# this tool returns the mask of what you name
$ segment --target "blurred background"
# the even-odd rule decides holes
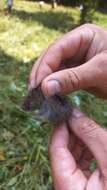
[[[23,97],[27,91],[27,80],[32,66],[44,48],[45,48],[56,39],[61,36],[66,32],[84,23],[90,22],[98,25],[107,30],[107,4],[105,0],[97,0],[93,1],[89,0],[63,0],[55,1],[49,0],[45,1],[17,0],[12,1],[0,0],[0,190],[52,190],[52,180],[50,174],[50,168],[48,158],[48,146],[53,127],[49,125],[43,126],[30,115],[22,111],[20,107]],[[103,127],[107,127],[107,102],[95,98],[94,96],[80,90],[79,92],[73,93],[70,97],[74,105],[80,107],[82,111],[86,112],[89,116],[93,118]]]

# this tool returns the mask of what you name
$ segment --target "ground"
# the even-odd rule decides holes
[[[51,126],[40,126],[40,123],[26,113],[23,112],[20,107],[24,95],[25,95],[27,87],[26,86],[29,73],[34,62],[43,50],[45,48],[56,39],[58,38],[71,29],[79,25],[79,8],[65,7],[60,6],[55,10],[51,10],[51,5],[44,5],[43,9],[39,9],[38,3],[27,1],[18,0],[14,1],[14,7],[10,16],[5,10],[4,12],[4,1],[2,0],[0,7],[0,190],[47,190],[52,188],[52,181],[50,175],[50,169],[48,159],[48,149],[49,139],[51,132]],[[95,118],[104,128],[107,124],[106,118],[107,114],[107,107],[105,103],[98,100],[94,97],[80,92],[72,96],[72,101],[79,106],[91,116]],[[96,11],[93,22],[107,29],[107,15]]]

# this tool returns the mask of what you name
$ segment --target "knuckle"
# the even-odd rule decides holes
[[[92,25],[93,24],[87,23],[82,26],[85,27],[88,28],[86,27],[91,27]]]
[[[54,157],[58,158],[62,158],[65,153],[66,148],[61,146],[53,145],[51,144],[48,150],[48,152],[50,159]]]
[[[88,120],[84,122],[83,123],[80,128],[80,132],[87,137],[92,138],[96,138],[96,131],[98,128],[95,122],[94,121],[89,119],[90,120]]]
[[[103,78],[103,84],[104,82],[104,78],[106,78],[107,66],[107,49],[106,52],[99,53],[101,54],[97,56],[97,60],[98,60],[96,63],[96,72],[99,77],[100,75],[100,78],[101,82]]]
[[[107,164],[106,162],[106,166],[104,166],[101,172],[102,177],[103,181],[107,183]]]
[[[80,89],[79,88],[79,84],[80,82],[78,76],[75,71],[74,71],[71,69],[67,71],[69,72],[67,73],[70,87],[71,88],[74,90]]]
[[[99,67],[104,66],[104,69],[106,67],[107,63],[107,50],[105,51],[100,54],[100,58],[101,62],[97,62],[99,63]],[[101,63],[102,61],[102,65]]]
[[[63,41],[62,40],[59,44],[59,47],[58,47],[62,54],[63,55],[64,55],[65,49],[65,45]]]
[[[57,52],[59,52],[59,54],[64,55],[65,51],[65,44],[61,39],[56,41],[50,46],[50,51],[53,53],[56,51]],[[55,54],[53,54],[53,55],[54,55]]]
[[[87,23],[82,26],[85,28],[92,28],[97,26],[95,24]]]
[[[80,28],[83,32],[83,29],[85,31],[90,30],[94,29],[93,28],[92,24],[88,23],[81,25]]]
[[[56,153],[60,151],[58,150],[62,148],[60,147],[55,143],[51,141],[53,140],[51,140],[48,150],[49,155],[51,156],[56,154],[58,154]]]
[[[107,50],[103,51],[99,54],[101,55],[98,55],[98,57],[102,62],[107,63]],[[101,64],[100,60],[98,63]]]

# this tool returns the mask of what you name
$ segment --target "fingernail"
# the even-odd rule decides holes
[[[54,94],[59,94],[61,91],[61,87],[58,81],[56,80],[51,80],[47,82],[47,87],[48,95],[51,96],[56,95]]]
[[[77,109],[74,109],[72,113],[72,116],[76,118],[79,118],[84,116],[86,115]]]

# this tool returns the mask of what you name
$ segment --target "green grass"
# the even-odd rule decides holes
[[[37,3],[19,0],[14,2],[14,8],[10,16],[3,9],[4,5],[3,0],[0,9],[1,10],[0,15],[0,190],[51,190],[52,182],[50,175],[50,169],[48,159],[48,145],[51,132],[52,131],[51,126],[41,126],[39,122],[35,121],[34,118],[23,112],[20,108],[22,99],[26,92],[26,86],[29,73],[33,64],[44,48],[45,48],[64,33],[75,27],[79,22],[79,8],[69,8],[60,7],[53,11],[51,9],[49,5],[45,5],[43,9],[40,10]],[[73,95],[72,100],[76,103],[79,97],[81,109],[86,112],[104,126],[107,125],[106,117],[107,115],[107,107],[105,103],[95,99],[95,97],[87,95],[81,92],[80,92]],[[96,12],[95,15],[95,19],[93,22],[98,24],[107,29],[107,15]]]

